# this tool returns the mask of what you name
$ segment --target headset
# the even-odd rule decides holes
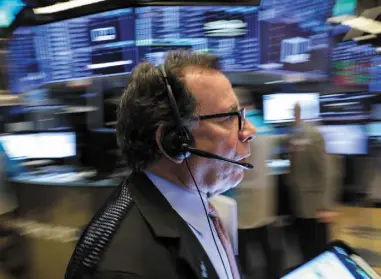
[[[186,159],[192,154],[202,157],[226,162],[240,166],[246,169],[253,169],[254,165],[233,160],[205,151],[195,148],[195,142],[192,134],[188,128],[183,124],[174,94],[167,75],[164,64],[161,64],[156,67],[159,71],[163,79],[171,108],[173,112],[174,122],[163,127],[160,141],[165,152],[171,157],[178,159]]]
[[[187,158],[192,154],[202,157],[228,162],[248,169],[252,169],[253,165],[247,163],[243,163],[225,158],[215,154],[195,148],[195,142],[190,130],[184,125],[181,118],[179,109],[170,84],[165,67],[162,63],[156,67],[162,77],[169,100],[170,106],[173,112],[174,122],[163,127],[160,140],[163,150],[171,157],[179,159],[184,159],[190,174],[200,197],[208,222],[209,227],[218,253],[225,271],[227,278],[229,278],[227,270],[217,243],[215,237],[205,204],[198,186],[189,166]]]

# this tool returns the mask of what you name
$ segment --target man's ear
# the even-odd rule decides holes
[[[163,137],[163,133],[165,129],[164,126],[166,124],[161,124],[157,129],[155,135],[155,137],[156,143],[161,153],[168,159],[176,164],[181,164],[184,160],[182,159],[176,158],[169,156],[165,150],[164,150],[162,142]]]

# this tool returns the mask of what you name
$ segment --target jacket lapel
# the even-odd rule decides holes
[[[180,259],[186,263],[193,271],[197,276],[197,278],[208,278],[210,279],[219,278],[210,260],[205,251],[189,227],[184,223],[186,227],[183,229],[180,237],[178,253]],[[197,250],[196,247],[201,247]]]
[[[174,254],[177,259],[179,264],[188,266],[195,275],[188,278],[201,278],[218,279],[218,276],[208,256],[196,237],[183,219],[179,216],[161,193],[146,176],[144,173],[133,173],[129,187],[139,210],[151,228],[155,237],[160,241],[164,242]]]

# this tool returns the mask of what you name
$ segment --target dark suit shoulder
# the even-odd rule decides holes
[[[201,278],[203,267],[207,269],[209,278],[218,278],[214,268],[201,245],[188,226],[176,212],[160,192],[144,174],[135,172],[123,186],[121,193],[127,193],[126,198],[129,202],[129,206],[121,219],[111,220],[109,224],[117,223],[118,225],[110,239],[92,278],[122,279],[143,278],[147,279],[160,278],[172,279]],[[120,200],[117,194],[115,200]]]
[[[129,278],[142,278],[175,278],[175,259],[171,253],[169,247],[173,244],[168,240],[161,240],[157,239],[139,210],[136,204],[134,204],[122,221],[118,230],[112,240],[102,259],[98,272],[105,273],[112,271],[116,271],[120,274],[124,273],[129,274]]]
[[[165,198],[144,173],[132,173],[115,191],[95,215],[85,229],[78,243],[68,266],[65,278],[81,278],[85,275],[90,275],[92,279],[106,279],[163,278],[170,279],[201,278],[202,268],[206,268],[211,279],[218,278],[214,268],[207,256],[202,246],[182,218],[178,215]]]

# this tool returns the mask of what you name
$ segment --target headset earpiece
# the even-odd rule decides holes
[[[194,139],[190,131],[184,126],[180,135],[173,124],[171,125],[167,125],[163,126],[161,134],[161,142],[164,152],[169,156],[178,159],[182,159],[190,157],[190,153],[184,150],[183,147],[184,145],[194,147]],[[185,152],[185,157],[184,155]]]
[[[178,159],[184,159],[190,156],[190,153],[186,150],[184,150],[184,146],[194,147],[194,140],[192,135],[188,128],[184,125],[181,118],[179,109],[170,84],[168,78],[164,65],[159,65],[156,67],[162,77],[165,84],[166,90],[168,95],[169,103],[172,109],[173,113],[173,122],[163,127],[161,135],[161,142],[164,152],[169,156]]]

